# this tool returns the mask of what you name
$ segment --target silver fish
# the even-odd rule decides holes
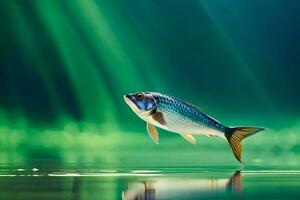
[[[147,130],[154,142],[158,144],[159,136],[155,126],[166,130],[172,132],[180,134],[185,139],[194,145],[197,142],[193,135],[198,135],[200,134],[210,136],[215,136],[223,138],[228,141],[231,148],[236,159],[241,162],[241,156],[242,150],[241,141],[247,137],[263,130],[265,128],[255,127],[229,127],[222,124],[218,121],[205,113],[198,107],[192,104],[175,97],[155,92],[141,92],[137,93],[129,94],[124,95],[124,100],[135,113],[142,119],[147,122]]]

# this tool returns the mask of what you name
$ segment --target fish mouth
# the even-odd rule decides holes
[[[125,102],[126,102],[131,109],[135,111],[139,111],[140,109],[138,105],[134,103],[131,99],[132,98],[131,95],[127,94],[125,94],[124,97]]]
[[[125,102],[126,101],[130,100],[130,95],[129,94],[125,94],[124,97]]]
[[[125,102],[128,104],[131,102],[133,103],[131,100],[131,96],[129,94],[125,94],[124,97]]]

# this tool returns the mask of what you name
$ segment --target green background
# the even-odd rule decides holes
[[[162,167],[166,166],[239,165],[233,156],[226,141],[218,138],[198,137],[198,145],[192,146],[177,135],[160,130],[160,145],[154,144],[146,133],[145,124],[129,108],[122,99],[125,93],[141,91],[155,91],[172,95],[192,102],[226,125],[235,126],[244,125],[265,127],[269,129],[244,141],[243,161],[246,165],[273,166],[298,166],[300,162],[300,129],[299,54],[300,50],[299,1],[260,0],[248,1],[206,1],[202,0],[178,1],[142,0],[124,1],[120,0],[78,1],[39,0],[25,1],[2,0],[0,4],[0,17],[1,21],[0,40],[0,160],[1,166],[22,165],[41,167],[77,165],[83,167],[93,165],[111,167]]]

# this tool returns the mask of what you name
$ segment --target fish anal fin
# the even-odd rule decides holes
[[[152,125],[148,123],[147,122],[146,128],[147,126],[147,131],[149,135],[156,144],[160,143],[159,142],[159,137],[157,129]]]
[[[166,123],[166,121],[165,120],[162,112],[157,112],[159,111],[156,112],[151,115],[152,119],[162,125],[165,125]]]
[[[264,128],[252,127],[230,127],[225,135],[228,141],[236,159],[240,162],[242,163],[241,159],[242,147],[241,143],[243,139],[244,139],[254,134],[263,130],[265,130]]]
[[[196,140],[193,135],[189,134],[181,133],[180,134],[185,140],[194,145],[195,145],[197,141]]]

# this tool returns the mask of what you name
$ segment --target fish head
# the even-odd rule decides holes
[[[157,102],[154,96],[150,93],[139,92],[139,93],[128,94],[124,95],[124,99],[125,101],[134,112],[139,116],[144,117],[148,116],[155,110],[157,106]]]

